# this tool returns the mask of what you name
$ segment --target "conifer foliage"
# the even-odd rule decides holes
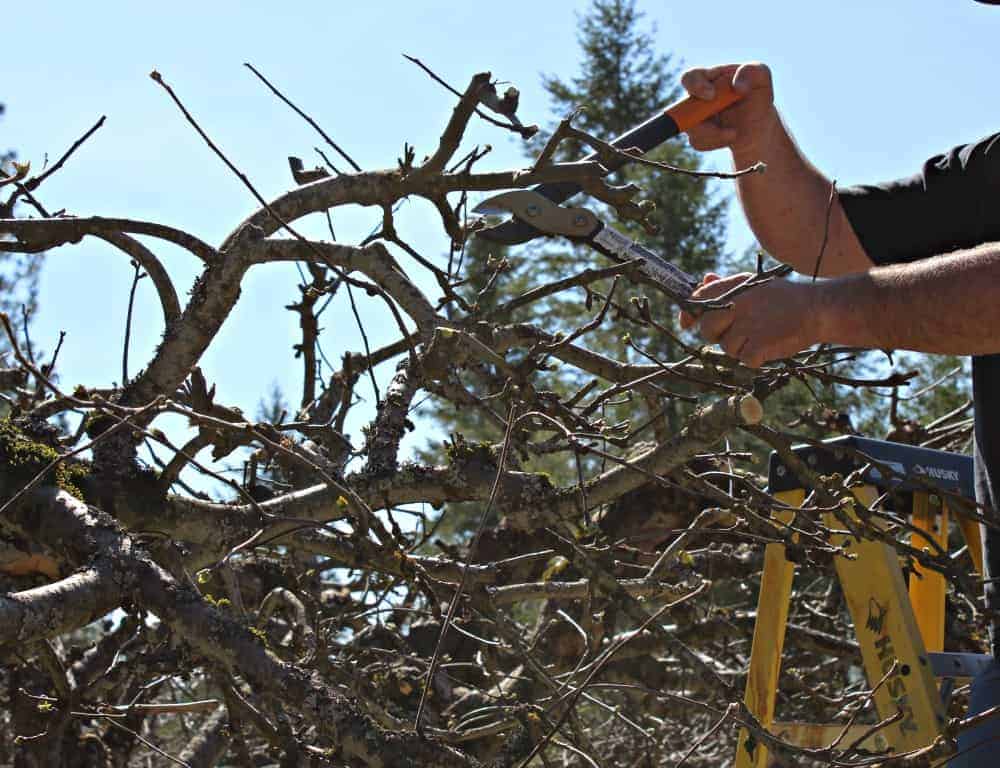
[[[153,71],[150,80],[257,202],[216,245],[159,220],[46,212],[46,171],[1,179],[22,203],[0,214],[0,250],[32,263],[46,250],[98,239],[154,286],[163,337],[133,373],[97,383],[62,382],[27,344],[19,318],[0,312],[0,333],[8,342],[0,445],[0,764],[26,768],[269,766],[515,768],[670,765],[714,768],[755,742],[787,764],[863,768],[875,760],[847,726],[905,727],[871,705],[878,680],[864,680],[849,615],[829,579],[845,533],[883,542],[907,569],[937,570],[948,583],[948,646],[974,648],[985,621],[969,551],[929,549],[905,526],[905,498],[869,508],[853,495],[862,470],[819,474],[805,461],[788,461],[806,501],[795,514],[763,475],[761,450],[748,456],[726,442],[752,435],[786,457],[800,437],[771,406],[793,381],[812,394],[835,381],[844,388],[894,390],[906,377],[872,380],[836,375],[844,351],[819,347],[750,368],[714,349],[685,345],[672,319],[677,309],[724,311],[721,301],[698,302],[665,292],[629,263],[607,266],[590,253],[553,241],[499,251],[477,240],[463,203],[506,190],[573,181],[588,190],[579,200],[618,223],[653,203],[646,243],[691,272],[701,273],[721,257],[722,197],[700,177],[628,168],[609,181],[599,163],[566,163],[580,147],[535,155],[530,168],[494,168],[463,139],[471,120],[526,138],[538,130],[515,117],[516,91],[496,92],[501,73],[472,73],[464,88],[437,92],[452,111],[429,154],[387,149],[381,165],[364,169],[320,128],[338,164],[312,169],[290,157],[290,188],[262,189],[236,166],[169,78]],[[585,104],[583,139],[593,145],[659,110],[676,95],[675,70],[631,1],[596,0],[580,22],[581,70],[575,79],[546,78],[557,119]],[[265,317],[296,311],[301,331],[284,362],[301,371],[301,394],[264,393],[256,420],[212,381],[211,350],[224,342],[249,274],[291,262],[304,268],[292,305],[254,306]],[[742,702],[765,545],[774,543],[799,570],[789,615],[780,709],[786,720],[839,723],[844,735],[820,750],[807,750]],[[884,767],[942,765],[962,727],[963,694],[956,690],[944,735],[918,752],[878,757]],[[419,198],[441,221],[434,252],[420,253],[395,215],[401,201]],[[450,439],[413,461],[414,409],[431,396]],[[337,238],[333,224],[353,205],[381,212],[379,227],[363,239]],[[337,370],[317,384],[320,338],[348,346]],[[181,247],[201,271],[188,292],[163,257]],[[654,155],[678,166],[697,167],[698,157],[677,141]],[[88,296],[66,311],[71,331],[87,334]],[[319,316],[333,302],[350,323],[320,323]],[[953,422],[933,439],[957,440],[965,426]],[[191,479],[217,482],[217,499],[195,489]],[[243,475],[227,471],[233,455],[248,457]],[[763,268],[741,290],[778,277]],[[259,366],[259,349],[246,349],[241,365]],[[611,184],[636,184],[628,200]],[[370,334],[373,315],[391,334]],[[254,68],[285,107],[292,103]],[[949,498],[954,514],[979,515]],[[317,213],[331,225],[317,236]]]
[[[670,35],[647,23],[635,0],[596,0],[578,22],[579,73],[566,81],[555,75],[543,75],[543,85],[549,96],[553,123],[575,112],[574,125],[608,140],[643,122],[679,97],[678,66],[661,44]],[[615,222],[617,226],[692,274],[699,276],[717,265],[724,254],[726,192],[708,179],[631,165],[610,177],[615,184],[637,184],[656,207],[649,219],[657,231],[652,235],[637,225]],[[487,314],[507,297],[591,267],[608,266],[606,259],[583,246],[573,247],[565,241],[541,241],[511,249],[476,239],[470,243],[464,258],[465,298]],[[497,319],[536,323],[553,330],[586,322],[614,284],[610,279],[521,307],[515,314]],[[624,336],[643,351],[662,359],[673,359],[680,349],[669,337],[625,322],[610,322],[586,336],[589,349],[644,362],[642,354],[622,346]],[[640,423],[651,418],[665,428],[676,428],[688,408],[678,400],[651,408],[646,400],[625,395],[628,401],[608,409],[608,419]],[[444,433],[458,432],[471,441],[484,439],[489,428],[478,412],[438,401],[425,410]],[[703,158],[678,138],[654,150],[647,157],[686,169],[699,170]],[[677,331],[674,309],[657,305],[652,297],[657,322]],[[587,150],[568,140],[556,154],[568,162],[582,157]],[[623,305],[643,292],[619,285],[613,303]],[[587,383],[568,369],[559,390],[564,393]],[[586,205],[613,218],[604,207],[577,196],[567,204]],[[573,471],[571,467],[547,461],[547,469],[559,473]],[[529,155],[540,150],[544,136],[529,144]]]

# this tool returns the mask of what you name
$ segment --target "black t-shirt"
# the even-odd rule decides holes
[[[1000,242],[1000,132],[929,159],[918,175],[885,184],[855,186],[837,191],[850,222],[870,258],[878,265],[918,260],[989,242]],[[1000,491],[1000,354],[973,357],[973,393],[975,413],[974,455],[977,499],[988,506],[995,520],[1000,521],[997,502]],[[1000,576],[1000,533],[987,531],[984,540],[985,577]],[[1000,611],[1000,590],[997,585],[987,584],[987,606]],[[1000,659],[1000,630],[993,628],[993,653]],[[940,311],[967,311],[964,307],[940,307]],[[1000,329],[983,327],[985,334],[1000,334]]]

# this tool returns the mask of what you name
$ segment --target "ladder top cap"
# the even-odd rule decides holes
[[[821,475],[838,473],[844,476],[874,461],[864,475],[865,480],[880,488],[907,491],[940,489],[958,493],[970,499],[974,498],[974,482],[973,461],[970,456],[921,447],[855,436],[846,436],[814,444],[794,446],[793,451],[814,472]],[[772,451],[769,462],[769,491],[774,493],[803,487],[803,483],[776,453]]]

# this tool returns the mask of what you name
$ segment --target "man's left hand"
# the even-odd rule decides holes
[[[779,279],[773,279],[728,299],[732,306],[725,309],[709,310],[697,318],[686,312],[680,312],[680,327],[687,329],[696,326],[701,336],[710,343],[718,343],[727,354],[752,367],[760,367],[765,361],[789,357],[821,340],[819,293],[815,284]],[[753,273],[740,273],[724,278],[709,272],[700,286],[691,296],[696,299],[713,299],[754,278]]]

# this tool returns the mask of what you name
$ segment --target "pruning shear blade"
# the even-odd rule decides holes
[[[563,207],[541,194],[532,190],[515,190],[493,196],[482,201],[474,208],[474,212],[487,215],[510,213],[518,220],[547,235],[561,235],[583,241],[604,254],[621,260],[641,259],[645,273],[677,298],[688,298],[698,285],[698,280],[655,253],[604,223],[592,211],[577,207]]]
[[[556,234],[571,237],[584,238],[592,236],[601,225],[599,219],[588,209],[562,207],[540,194],[531,190],[514,190],[485,199],[474,208],[474,212],[487,215],[511,213],[518,219],[547,234]]]

